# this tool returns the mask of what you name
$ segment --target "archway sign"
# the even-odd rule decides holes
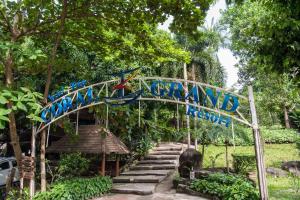
[[[102,104],[106,104],[106,126],[108,129],[108,115],[110,106],[122,106],[128,104],[138,103],[140,112],[141,101],[155,101],[171,103],[179,105],[181,104],[186,106],[186,115],[199,120],[206,120],[221,126],[229,127],[234,120],[253,128],[253,135],[255,143],[255,149],[260,195],[263,200],[268,199],[265,170],[262,147],[255,106],[252,87],[248,86],[248,97],[236,93],[232,91],[203,83],[182,79],[158,77],[143,77],[137,76],[137,69],[123,71],[111,75],[119,78],[108,81],[88,85],[86,80],[70,83],[70,86],[61,86],[68,89],[62,89],[48,96],[50,102],[42,110],[40,115],[43,120],[43,122],[33,126],[32,147],[32,156],[35,157],[35,139],[37,134],[44,130],[50,130],[50,125],[56,121],[72,113],[77,112],[77,127],[78,125],[78,111],[90,107]],[[238,110],[251,111],[251,116],[245,116]],[[31,185],[31,194],[34,194],[34,179]],[[139,125],[141,115],[139,111]],[[127,87],[129,81],[131,88]],[[248,118],[251,118],[252,123],[249,122]]]

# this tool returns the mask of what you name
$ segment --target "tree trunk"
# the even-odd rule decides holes
[[[12,112],[8,115],[9,121],[9,132],[10,136],[11,144],[13,148],[19,170],[20,170],[21,162],[22,151],[20,145],[19,138],[17,132],[16,124],[15,115],[13,111],[10,111]],[[13,57],[11,52],[9,52],[5,63],[5,78],[6,86],[11,89],[12,87],[13,89],[13,80],[14,82],[13,73]],[[10,102],[6,105],[8,109],[12,109],[13,104]]]
[[[53,66],[57,51],[57,49],[60,43],[62,34],[64,28],[65,20],[67,13],[67,0],[63,0],[63,8],[61,14],[61,22],[60,27],[56,36],[55,44],[52,50],[50,61],[48,65],[47,74],[47,79],[45,87],[44,96],[44,101],[45,105],[47,103],[47,99],[51,82],[53,67]],[[41,192],[46,191],[46,171],[45,156],[46,136],[46,132],[44,129],[41,134],[41,164],[40,162],[41,170]]]
[[[288,110],[286,106],[284,106],[284,113],[285,127],[287,128],[291,128],[290,123],[289,117],[288,114]]]

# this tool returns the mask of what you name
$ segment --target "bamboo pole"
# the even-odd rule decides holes
[[[31,156],[35,161],[36,151],[36,128],[33,124],[32,128],[32,132],[31,145]],[[29,186],[30,199],[32,199],[35,193],[35,169],[33,172],[33,175],[31,179],[30,180],[30,188]],[[23,180],[22,181],[23,183]]]
[[[196,80],[196,76],[195,72],[196,74],[195,69],[195,65],[196,64],[192,63],[192,76],[194,83]],[[194,143],[195,147],[196,152],[198,148],[198,142],[197,135],[195,135],[194,135],[195,137]],[[197,123],[196,119],[197,120],[195,116],[194,119],[194,133],[195,134],[195,130],[197,129]],[[196,101],[194,99],[194,104],[197,105]],[[197,86],[195,85],[197,84],[193,83],[193,87]],[[198,94],[198,91],[197,92]]]
[[[190,124],[189,115],[186,115],[186,119],[187,123],[186,121],[187,130],[188,144],[188,148],[190,148],[191,143],[190,128]],[[187,66],[185,62],[184,64],[184,82],[185,92],[185,96],[189,95],[188,94],[188,90],[187,77]],[[188,112],[188,108],[189,106],[188,104],[189,102],[188,97],[185,101],[186,107],[186,112]]]
[[[268,200],[268,190],[266,180],[266,176],[264,160],[263,149],[261,142],[260,131],[258,126],[258,122],[255,105],[254,99],[253,90],[252,86],[248,86],[249,101],[251,113],[252,121],[253,136],[255,143],[256,164],[257,165],[258,177],[259,188],[260,196],[261,200]]]
[[[109,114],[108,116],[109,112],[109,109],[107,103],[106,106],[106,129],[108,129],[109,123],[108,125],[109,121]],[[106,82],[106,95],[108,98],[108,85]]]

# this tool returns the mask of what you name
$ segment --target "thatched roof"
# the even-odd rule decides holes
[[[47,148],[47,152],[52,153],[62,153],[79,152],[91,154],[101,154],[104,152],[107,154],[113,153],[120,154],[128,154],[129,151],[123,142],[119,140],[116,136],[103,127],[96,125],[85,125],[83,126],[79,126],[78,131],[78,138],[72,140],[69,135],[65,135],[64,137],[57,141]]]

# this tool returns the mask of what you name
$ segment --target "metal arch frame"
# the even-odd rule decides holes
[[[250,109],[251,113],[252,123],[249,123],[247,119],[236,109],[236,113],[240,118],[223,112],[218,109],[218,107],[215,109],[199,105],[200,104],[195,105],[194,102],[190,103],[191,98],[181,101],[174,97],[170,99],[166,99],[159,97],[148,98],[143,96],[138,99],[139,103],[139,111],[140,109],[140,101],[157,101],[174,103],[176,104],[189,105],[209,111],[215,112],[221,115],[227,116],[248,126],[252,128],[253,132],[253,136],[255,143],[256,164],[257,166],[260,197],[263,200],[268,200],[268,191],[266,181],[265,167],[263,155],[263,148],[261,144],[260,133],[256,112],[253,93],[252,86],[248,86],[248,98],[244,96],[235,93],[227,89],[222,88],[199,82],[182,79],[171,78],[157,77],[137,77],[132,80],[138,80],[138,85],[141,90],[142,84],[146,87],[148,91],[152,91],[146,81],[149,80],[167,81],[178,82],[188,85],[189,84],[199,87],[203,94],[206,95],[204,87],[212,88],[218,91],[222,91],[225,93],[229,93],[242,99],[246,100],[249,104]],[[36,144],[35,139],[37,134],[49,126],[56,121],[70,114],[86,108],[102,104],[104,104],[104,101],[100,101],[98,102],[94,102],[87,105],[82,106],[81,104],[74,109],[63,113],[63,114],[53,119],[51,114],[51,121],[44,126],[42,122],[37,126],[33,124],[32,135],[31,149],[32,148],[31,156],[35,158],[35,152]],[[66,94],[57,99],[44,107],[41,112],[45,110],[50,108],[52,104],[60,101],[67,96],[73,95],[72,102],[80,91],[99,86],[103,85],[97,95],[98,97],[105,88],[105,96],[111,96],[116,92],[114,91],[109,95],[108,92],[108,84],[120,81],[118,80],[111,80],[98,83],[97,83],[72,91],[71,92],[71,88],[68,89]],[[35,182],[34,177],[30,181],[30,196],[33,197],[35,190]],[[108,106],[106,106],[106,114],[108,118]],[[106,128],[108,128],[108,120],[106,120]],[[158,89],[160,87],[158,83]],[[84,97],[86,99],[86,93]],[[140,117],[140,112],[139,114],[139,119]],[[139,125],[140,123],[140,118],[139,120]]]
[[[198,105],[189,102],[181,101],[175,98],[171,99],[160,97],[154,97],[150,98],[141,96],[137,101],[154,101],[174,103],[175,104],[190,105],[194,107],[217,113],[231,118],[244,124],[252,128],[252,124],[237,110],[237,113],[240,118],[221,111],[217,108],[211,108],[204,106],[198,104]],[[139,87],[145,86],[150,93],[151,91],[150,86],[145,82],[150,80],[167,81],[178,82],[182,83],[186,82],[191,85],[194,86],[197,86],[205,95],[206,93],[203,87],[207,87],[228,93],[232,94],[245,100],[248,100],[248,98],[244,96],[235,93],[226,89],[199,82],[181,79],[174,78],[156,77],[137,77],[132,80],[139,80]],[[93,88],[99,85],[100,89],[96,96],[98,96],[103,92],[105,92],[107,96],[108,88],[109,84],[120,81],[116,79],[115,80],[111,80],[93,84],[72,91],[68,89],[66,94],[65,94],[52,102],[47,104],[41,111],[42,112],[47,109],[48,109],[55,103],[59,102],[66,97],[70,97],[73,101],[76,97],[78,92],[87,90],[89,88]],[[37,129],[35,133],[36,135],[49,126],[53,123],[62,118],[80,110],[94,106],[106,103],[102,100],[98,102],[94,102],[84,106],[80,105],[75,109],[72,109],[53,119],[51,115],[51,121],[45,125],[43,122],[37,125]],[[110,95],[111,97],[114,93],[114,90]],[[105,91],[103,90],[105,86]],[[87,96],[85,94],[84,98]]]

